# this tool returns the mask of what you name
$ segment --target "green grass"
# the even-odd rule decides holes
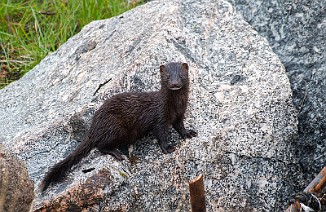
[[[12,81],[16,80],[30,70],[44,58],[49,52],[53,52],[69,38],[79,32],[83,26],[94,20],[109,18],[120,14],[138,5],[136,4],[128,3],[128,0],[0,0],[0,88],[4,87]]]

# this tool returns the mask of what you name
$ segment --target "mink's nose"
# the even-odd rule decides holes
[[[170,87],[173,88],[179,87],[178,83],[176,82],[172,83],[171,83]]]

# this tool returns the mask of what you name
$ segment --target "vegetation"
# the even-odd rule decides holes
[[[30,70],[44,58],[49,52],[53,52],[69,38],[79,32],[83,26],[94,20],[103,19],[118,15],[136,6],[136,1],[120,0],[26,0],[0,0],[0,88],[4,87],[12,81],[19,79],[22,75]]]

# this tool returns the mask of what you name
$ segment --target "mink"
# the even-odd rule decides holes
[[[119,150],[137,141],[151,132],[156,138],[163,153],[172,153],[175,149],[174,145],[168,145],[168,132],[171,125],[178,132],[183,139],[197,136],[197,132],[193,130],[186,130],[184,126],[185,111],[187,107],[189,90],[189,79],[188,72],[189,68],[187,63],[174,62],[164,65],[160,65],[161,87],[159,91],[149,92],[126,92],[115,95],[104,101],[103,105],[96,111],[93,117],[91,125],[83,142],[71,153],[63,160],[52,167],[46,174],[40,185],[40,190],[43,191],[52,183],[60,181],[71,167],[81,161],[82,158],[87,156],[93,148],[97,148],[102,154],[110,154],[119,160],[123,160],[123,156]]]

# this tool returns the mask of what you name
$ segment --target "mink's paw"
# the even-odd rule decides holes
[[[175,147],[171,145],[168,145],[167,150],[168,153],[171,153],[175,151]]]
[[[171,153],[175,151],[175,147],[171,145],[167,145],[166,148],[162,149],[163,153],[166,154]]]
[[[195,131],[193,130],[187,130],[186,137],[186,138],[190,138],[195,137],[199,134]]]

